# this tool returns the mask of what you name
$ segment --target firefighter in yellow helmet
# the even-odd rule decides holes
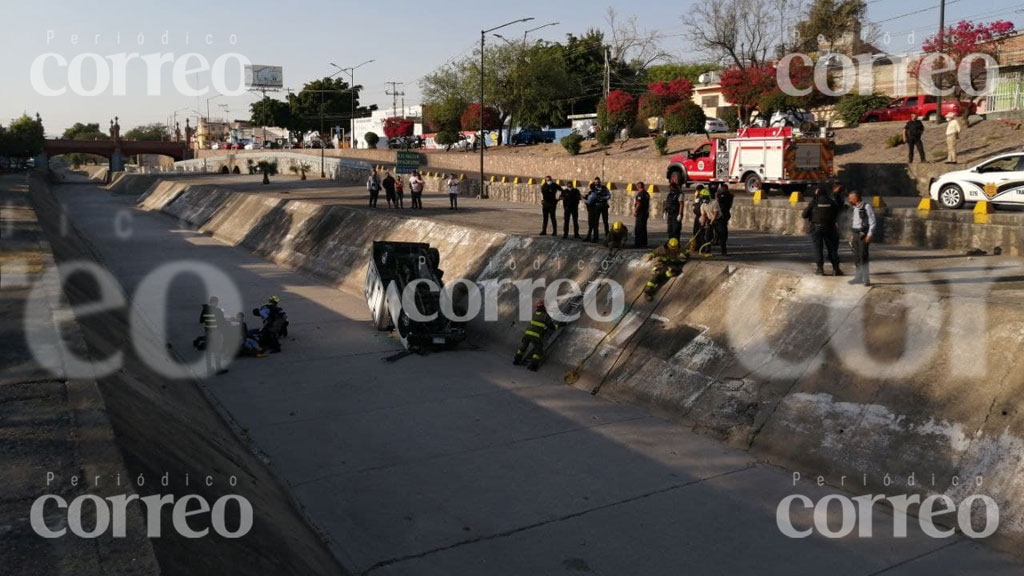
[[[648,256],[648,259],[654,259],[653,276],[647,283],[643,293],[648,301],[653,300],[654,295],[667,281],[673,277],[681,275],[683,267],[688,258],[680,246],[679,240],[671,237],[666,243],[658,248]]]
[[[514,365],[519,365],[525,361],[529,370],[536,371],[543,360],[543,353],[544,341],[548,333],[562,327],[561,323],[555,321],[548,313],[542,299],[536,303],[533,315],[529,327],[525,332],[520,346],[515,353]]]
[[[612,250],[618,250],[624,247],[628,236],[628,228],[620,221],[615,221],[612,225],[610,232],[606,238],[606,246]]]

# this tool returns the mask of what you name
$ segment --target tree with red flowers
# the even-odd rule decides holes
[[[961,100],[966,92],[957,79],[957,68],[972,55],[984,54],[994,58],[998,52],[999,41],[1015,33],[1014,23],[1006,21],[998,21],[987,23],[978,23],[967,21],[960,21],[924,41],[921,48],[926,55],[910,65],[910,75],[920,79],[924,73],[939,90],[946,90],[952,88],[954,99]],[[969,63],[971,88],[977,90],[983,88],[986,77],[986,69],[984,60],[975,57]],[[953,71],[936,73],[924,70],[922,65],[931,57],[931,70],[955,67]],[[944,57],[934,57],[941,53]]]
[[[392,139],[401,137],[412,136],[414,132],[414,122],[410,119],[402,117],[393,117],[383,120],[383,130],[387,139]]]
[[[776,71],[774,66],[765,65],[756,67],[752,66],[744,68],[732,67],[728,68],[722,72],[720,83],[724,97],[739,109],[741,121],[745,123],[749,121],[750,115],[764,96],[777,88]]]
[[[661,96],[668,99],[673,103],[691,99],[693,94],[694,88],[693,84],[688,78],[677,78],[668,82],[657,82],[649,84],[648,88],[651,94]]]
[[[480,130],[480,103],[472,103],[461,116],[461,125],[464,130]],[[489,106],[485,106],[483,112],[483,130],[496,130],[500,129],[501,125],[500,113],[496,108]]]
[[[677,78],[668,82],[656,82],[648,85],[649,91],[640,97],[638,107],[638,117],[645,118],[664,116],[667,108],[680,102],[691,100],[693,93],[693,85],[691,81],[685,78]]]
[[[636,97],[622,90],[612,90],[599,104],[598,112],[599,116],[599,122],[603,128],[618,128],[631,127],[636,122],[638,109],[638,102]]]

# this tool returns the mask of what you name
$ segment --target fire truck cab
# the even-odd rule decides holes
[[[741,183],[745,190],[750,193],[772,187],[802,189],[814,184],[834,182],[834,140],[821,137],[806,137],[794,135],[791,127],[775,128],[748,128],[741,130],[735,138],[710,140],[694,150],[672,157],[667,172],[667,178],[684,186],[701,182]]]

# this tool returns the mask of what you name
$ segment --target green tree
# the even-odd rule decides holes
[[[680,134],[703,133],[706,117],[702,108],[692,101],[688,100],[671,105],[667,108],[665,114],[665,128],[667,133]]]
[[[821,49],[837,52],[843,52],[845,47],[855,54],[858,50],[859,34],[866,23],[867,5],[866,0],[814,0],[808,7],[803,20],[796,25],[796,48],[803,52],[817,52]]]
[[[295,130],[320,130],[322,113],[324,127],[347,123],[352,115],[352,106],[355,105],[355,117],[367,116],[376,108],[376,104],[368,107],[359,105],[359,93],[361,85],[350,89],[349,84],[340,78],[323,78],[306,83],[298,94],[289,94],[288,98],[291,120],[291,128]]]
[[[456,95],[444,96],[441,100],[426,103],[423,107],[423,120],[426,131],[434,133],[447,132],[455,133],[460,130],[461,117],[470,104]]]
[[[250,120],[254,126],[267,126],[287,128],[292,128],[292,121],[289,103],[266,96],[263,98],[249,105],[251,114]]]
[[[862,115],[869,110],[885,107],[889,103],[890,97],[876,93],[871,95],[849,94],[844,96],[836,103],[836,112],[846,126],[851,127],[858,125]]]
[[[80,122],[76,122],[75,124],[65,130],[61,137],[63,139],[86,140],[102,140],[109,139],[108,135],[102,132],[98,123],[92,123],[84,124]]]
[[[10,155],[26,158],[38,155],[42,150],[45,139],[44,130],[41,120],[37,114],[35,118],[24,115],[12,121],[7,131],[9,142]]]
[[[158,141],[170,139],[170,132],[164,123],[152,123],[134,127],[123,134],[122,139],[126,140],[145,141]]]
[[[66,129],[62,135],[62,139],[70,139],[84,141],[106,140],[110,137],[102,132],[98,123],[92,123],[84,124],[77,121],[74,125]],[[64,155],[65,161],[73,166],[79,166],[90,161],[101,162],[103,157],[90,154],[74,153]]]

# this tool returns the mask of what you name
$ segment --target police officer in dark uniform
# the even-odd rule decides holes
[[[731,210],[734,200],[734,196],[725,183],[719,183],[715,197],[718,202],[721,214],[720,218],[716,219],[715,224],[717,231],[718,240],[722,256],[728,256],[727,245],[729,229],[728,228],[731,217]]]
[[[827,250],[834,277],[843,275],[838,254],[839,241],[838,228],[838,219],[842,206],[837,196],[831,194],[825,186],[817,186],[814,191],[814,195],[802,213],[803,218],[808,219],[811,225],[811,237],[814,248],[817,275],[824,275],[824,249]],[[837,191],[841,191],[841,187],[837,187]]]
[[[681,236],[681,230],[682,226],[681,219],[681,201],[682,191],[680,185],[674,181],[670,183],[668,192],[665,199],[663,209],[667,219],[668,229],[668,237],[679,240]]]
[[[581,199],[581,191],[573,184],[568,187],[562,189],[560,198],[563,208],[564,227],[563,230],[563,238],[568,238],[570,219],[572,220],[574,236],[575,239],[580,239],[579,228],[579,206]]]
[[[562,189],[560,185],[552,180],[552,176],[547,176],[544,183],[541,187],[543,222],[543,228],[540,235],[546,235],[549,218],[552,225],[552,234],[557,235],[558,224],[556,214],[556,209],[560,193]]]
[[[644,248],[648,247],[648,240],[647,223],[649,218],[650,208],[650,196],[643,181],[636,184],[636,192],[634,196],[634,203],[633,210],[635,218],[634,241],[635,248]]]

